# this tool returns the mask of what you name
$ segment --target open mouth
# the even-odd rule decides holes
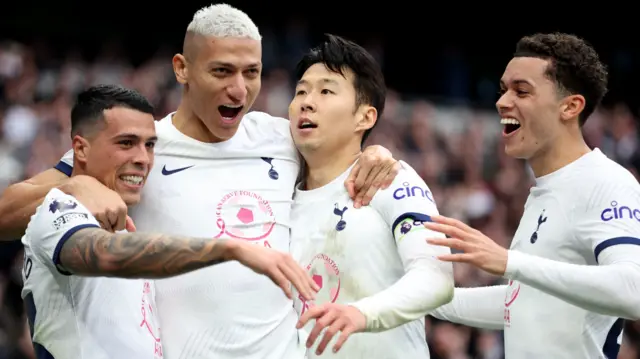
[[[144,179],[142,176],[130,175],[123,175],[119,177],[125,184],[132,186],[140,186],[142,183]]]
[[[300,129],[308,129],[317,128],[317,125],[307,120],[304,120],[299,122],[298,127]]]
[[[224,121],[231,121],[235,119],[241,111],[243,107],[244,106],[232,106],[222,105],[218,107],[218,109]]]
[[[521,126],[518,120],[517,120],[513,118],[502,118],[500,123],[504,126],[503,130],[505,134],[510,134],[518,130]]]

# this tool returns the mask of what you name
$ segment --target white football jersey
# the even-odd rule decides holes
[[[294,301],[297,311],[302,315],[310,306],[327,303],[352,304],[368,297],[389,302],[407,301],[410,296],[402,294],[419,292],[418,288],[429,286],[428,276],[422,276],[417,283],[404,283],[405,288],[391,288],[426,256],[431,261],[432,256],[449,252],[448,248],[428,245],[425,240],[432,232],[423,227],[422,223],[438,212],[430,190],[417,173],[404,162],[403,167],[390,188],[377,193],[369,206],[355,209],[343,183],[351,169],[323,187],[309,191],[296,190],[292,216],[292,235],[291,252],[295,259],[310,272],[313,279],[321,288],[314,303],[305,302],[299,295]],[[314,354],[322,338],[322,334],[308,352],[309,358],[347,358],[352,359],[367,358],[398,359],[429,358],[429,351],[425,336],[424,316],[415,321],[399,320],[407,323],[379,333],[359,333],[351,335],[339,352],[334,354],[331,349],[340,335],[335,336],[321,357]],[[437,261],[435,270],[445,272],[452,284],[453,278],[451,263]],[[308,334],[316,323],[312,319],[304,329]],[[411,298],[419,302],[421,298]]]
[[[211,238],[220,237],[242,239],[261,246],[266,246],[289,253],[290,216],[294,187],[299,168],[299,158],[290,134],[289,121],[259,112],[249,112],[243,119],[237,133],[227,141],[219,143],[202,143],[179,132],[173,125],[171,114],[155,124],[158,140],[155,149],[155,164],[144,187],[141,202],[129,212],[138,230],[194,237]],[[167,357],[174,359],[225,359],[230,358],[263,359],[304,358],[304,343],[300,343],[295,325],[298,318],[292,303],[270,279],[256,273],[237,262],[229,262],[171,278],[156,281],[158,314],[163,330],[163,348]],[[70,159],[67,155],[57,167],[64,172],[70,170]]]
[[[640,244],[640,185],[628,171],[595,149],[569,165],[555,172],[537,179],[526,203],[524,213],[510,249],[561,262],[585,265],[602,265],[603,252],[614,246],[622,244]],[[544,292],[514,280],[510,280],[504,302],[505,354],[507,358],[526,359],[533,358],[584,359],[616,358],[621,341],[623,323],[622,319],[590,312]]]
[[[154,287],[151,281],[100,277],[84,277],[72,275],[60,264],[60,252],[64,243],[77,231],[86,228],[99,226],[97,221],[88,210],[73,197],[65,194],[57,189],[52,189],[31,219],[22,241],[25,254],[23,272],[24,285],[22,294],[27,310],[34,345],[37,358],[101,359],[124,358],[141,358],[158,359],[163,357],[158,321],[155,317]]]

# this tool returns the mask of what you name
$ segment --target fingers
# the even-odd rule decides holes
[[[320,306],[315,306],[311,307],[306,311],[302,315],[299,319],[298,324],[297,322],[296,328],[299,329],[303,328],[308,322],[308,321],[312,319],[316,319],[322,316],[326,311],[326,306],[322,305],[318,305]]]
[[[338,332],[344,327],[346,323],[345,319],[340,317],[336,317],[329,327],[325,332],[323,337],[316,350],[316,355],[321,355],[324,351],[329,343]]]
[[[350,335],[355,332],[354,328],[350,326],[346,326],[341,329],[341,333],[333,348],[334,353],[339,351],[342,347]]]
[[[316,323],[309,336],[306,344],[308,349],[313,345],[317,338],[321,333],[324,328],[330,326],[334,321],[337,318],[338,314],[336,311],[326,311],[320,318],[316,320]]]
[[[371,201],[379,189],[385,189],[389,187],[399,172],[400,166],[399,161],[388,166],[382,166],[379,171],[376,172],[376,168],[372,169],[371,173],[368,177],[363,189],[361,189],[361,192],[366,190],[362,199],[362,205],[368,205]]]
[[[113,229],[109,222],[109,221],[104,214],[98,214],[100,215],[95,215],[95,217],[101,228],[110,232],[113,232]]]
[[[121,231],[126,229],[127,213],[126,209],[120,208],[108,212],[108,216],[114,230],[115,231]]]
[[[371,162],[363,161],[359,161],[360,169],[355,180],[354,186],[355,186],[356,195],[354,199],[354,208],[360,208],[362,204],[362,197],[364,197],[364,193],[362,190],[368,177],[372,170],[372,166]]]
[[[438,256],[438,259],[444,261],[448,262],[469,263],[473,263],[473,255],[468,253],[458,253],[454,254],[447,254]]]
[[[132,219],[127,214],[126,218],[126,222],[125,227],[128,232],[136,232],[136,227]]]
[[[430,244],[448,247],[454,249],[465,252],[469,252],[469,245],[463,241],[457,238],[429,238],[425,241]]]
[[[451,218],[443,216],[437,215],[436,216],[432,216],[432,220],[437,223],[442,224],[448,225],[459,229],[469,233],[473,233],[475,234],[480,233],[480,232],[470,227],[461,221]]]
[[[276,285],[277,285],[283,290],[288,299],[293,299],[293,296],[290,282],[282,271],[277,269],[269,271],[268,275]]]
[[[376,192],[378,191],[381,185],[381,182],[386,175],[386,171],[382,168],[374,167],[371,171],[367,177],[363,187],[357,190],[356,201],[362,205],[368,205],[371,201]]]
[[[402,167],[399,161],[396,161],[393,165],[389,171],[387,171],[385,177],[382,179],[381,184],[381,189],[387,189],[393,182],[397,175],[398,175],[401,168]]]
[[[306,301],[314,300],[316,291],[317,285],[307,273],[307,272],[298,265],[291,257],[287,256],[288,258],[281,262],[281,268],[284,274],[289,280],[291,283],[303,297]]]
[[[424,222],[424,227],[430,230],[442,233],[448,236],[463,239],[468,239],[469,233],[461,229],[447,224],[443,224],[430,222]]]
[[[357,177],[360,170],[360,167],[358,163],[356,163],[349,174],[348,178],[345,181],[345,186],[348,192],[351,199],[355,199],[356,192],[355,187],[355,180]]]

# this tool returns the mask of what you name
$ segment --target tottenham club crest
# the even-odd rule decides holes
[[[54,200],[50,203],[49,207],[49,211],[52,213],[60,212],[60,213],[64,212],[68,210],[75,209],[78,205],[75,201],[71,200],[67,200],[63,201]]]

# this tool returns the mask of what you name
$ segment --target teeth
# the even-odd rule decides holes
[[[509,124],[514,125],[520,125],[519,121],[513,118],[502,118],[500,122],[501,124],[505,125]]]
[[[129,184],[135,185],[139,185],[142,183],[143,179],[143,177],[141,176],[137,176],[130,175],[126,176],[121,176],[120,178],[125,182]]]
[[[222,106],[234,109],[237,109],[242,107],[242,105],[222,105]]]

